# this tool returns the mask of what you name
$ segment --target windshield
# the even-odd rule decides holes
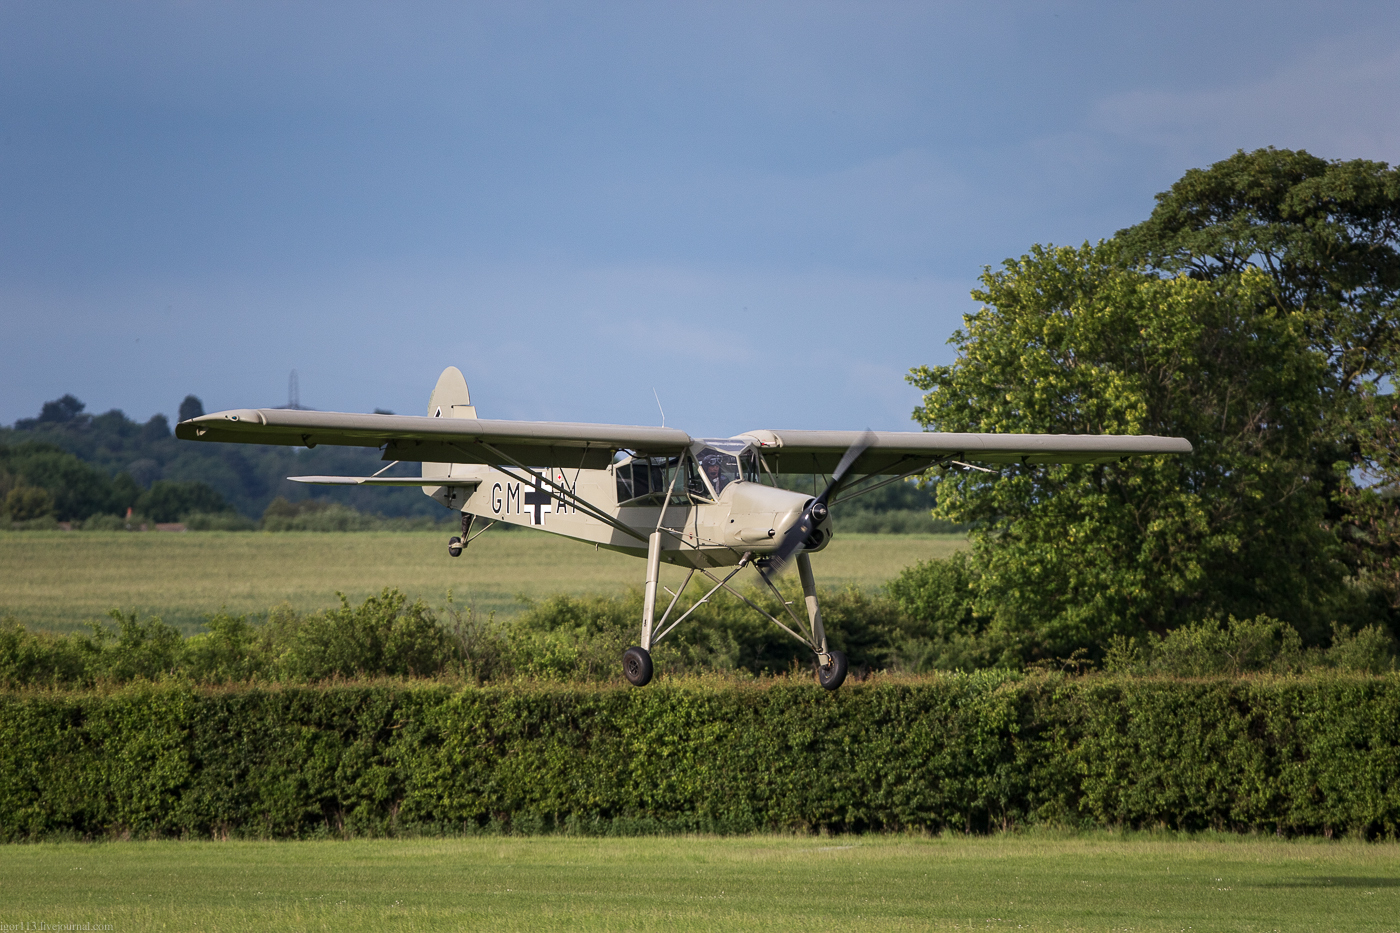
[[[711,488],[718,494],[730,483],[740,478],[739,460],[734,454],[721,451],[707,445],[695,456]]]

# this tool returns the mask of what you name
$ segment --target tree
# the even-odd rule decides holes
[[[192,513],[215,513],[228,511],[229,507],[221,495],[207,484],[200,482],[186,482],[158,480],[136,502],[134,509],[158,522],[175,522]]]
[[[37,420],[42,423],[51,422],[62,423],[72,421],[80,415],[85,408],[85,404],[69,393],[59,399],[47,402],[42,406],[40,415]]]
[[[182,422],[201,416],[205,414],[201,399],[191,394],[186,396],[179,407],[178,416],[178,420]]]
[[[1328,399],[1326,423],[1319,427],[1315,479],[1331,488],[1333,505],[1327,518],[1348,541],[1353,567],[1370,571],[1397,550],[1395,501],[1361,494],[1353,480],[1359,473],[1383,486],[1400,482],[1396,459],[1384,452],[1394,447],[1395,400],[1375,400],[1393,384],[1400,348],[1397,300],[1400,296],[1400,170],[1367,160],[1327,161],[1305,152],[1269,149],[1235,155],[1204,170],[1192,170],[1162,195],[1148,220],[1116,235],[1129,260],[1169,274],[1183,272],[1212,282],[1255,268],[1269,275],[1278,307],[1300,314],[1310,347],[1327,357],[1326,377],[1318,387]],[[1345,459],[1352,470],[1328,471],[1328,464]]]
[[[953,339],[959,359],[948,367],[919,367],[909,378],[929,393],[914,416],[936,430],[1169,434],[1191,439],[1195,454],[1093,467],[1008,468],[1000,479],[950,472],[939,478],[937,515],[977,525],[969,568],[974,612],[968,616],[988,661],[1014,662],[1102,646],[1112,634],[1163,633],[1188,622],[1265,614],[1290,622],[1310,641],[1325,638],[1333,618],[1356,625],[1380,610],[1372,591],[1394,564],[1377,563],[1394,528],[1393,499],[1357,493],[1357,472],[1385,473],[1384,417],[1375,416],[1377,396],[1394,376],[1400,341],[1395,302],[1400,288],[1400,175],[1380,162],[1328,162],[1305,153],[1265,149],[1189,172],[1158,200],[1150,219],[1097,246],[1075,250],[1039,247],[983,277],[982,308]],[[1358,566],[1372,572],[1352,587]]]
[[[51,515],[54,509],[53,497],[44,489],[38,487],[23,485],[17,485],[10,489],[3,501],[4,512],[11,521],[26,521],[45,517]]]
[[[982,307],[952,339],[960,353],[954,365],[914,369],[910,380],[929,392],[914,416],[929,429],[948,431],[1157,434],[1187,437],[1196,451],[1187,457],[1140,458],[1115,465],[1011,466],[996,476],[950,469],[938,477],[936,515],[974,525],[973,586],[987,662],[1008,664],[1104,646],[1112,635],[1159,634],[1193,620],[1270,614],[1310,633],[1327,632],[1332,612],[1347,593],[1338,542],[1322,525],[1328,497],[1315,475],[1315,429],[1324,416],[1326,358],[1309,347],[1303,315],[1278,306],[1269,277],[1254,269],[1214,281],[1161,277],[1128,267],[1114,243],[1076,249],[1039,247],[983,277]]]
[[[1328,356],[1329,390],[1344,394],[1362,393],[1395,372],[1400,333],[1396,325],[1396,301],[1400,294],[1400,170],[1367,160],[1327,161],[1303,151],[1265,149],[1241,152],[1204,170],[1192,169],[1158,199],[1150,219],[1116,234],[1128,261],[1171,274],[1183,272],[1209,281],[1238,275],[1247,269],[1263,270],[1274,284],[1273,299],[1281,309],[1301,313],[1310,345]]]

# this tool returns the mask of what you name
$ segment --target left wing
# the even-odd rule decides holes
[[[860,474],[903,474],[943,460],[998,464],[1107,463],[1141,455],[1188,454],[1194,449],[1186,439],[1173,437],[1108,435],[994,434],[970,433],[820,431],[802,430],[758,430],[737,436],[757,444],[774,472],[803,473],[831,473],[844,455],[857,442],[869,443],[850,470]]]
[[[325,412],[285,409],[221,411],[178,423],[175,432],[178,438],[190,440],[314,447],[319,444],[383,448],[383,459],[415,462],[501,464],[516,462],[530,466],[605,469],[619,449],[658,454],[675,454],[689,445],[692,439],[683,431],[667,428],[577,423],[536,422]]]

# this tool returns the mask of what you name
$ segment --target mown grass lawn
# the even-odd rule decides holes
[[[0,618],[10,614],[30,627],[68,633],[116,606],[159,616],[188,633],[200,629],[204,616],[225,609],[236,614],[264,612],[283,601],[304,612],[338,604],[337,591],[357,602],[389,585],[440,606],[450,589],[457,604],[508,616],[521,610],[519,596],[538,598],[552,594],[616,594],[642,584],[644,561],[551,535],[529,531],[489,531],[456,560],[447,556],[445,532],[279,533],[241,532],[0,532]],[[944,556],[967,544],[961,535],[838,535],[827,549],[812,556],[815,572],[821,585],[875,588],[915,561]],[[663,567],[663,581],[674,588],[683,575],[676,568]]]
[[[557,837],[295,842],[145,842],[0,846],[0,923],[111,924],[111,930],[761,930],[771,933],[790,930],[1394,931],[1400,928],[1400,848],[1395,845],[1225,837],[1189,840],[1114,837],[1108,834],[1066,838],[1005,836],[989,838],[795,837],[598,839]]]

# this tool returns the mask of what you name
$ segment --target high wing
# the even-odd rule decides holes
[[[217,412],[178,423],[175,433],[178,438],[189,440],[313,447],[319,444],[383,448],[383,460],[440,463],[516,464],[591,469],[606,469],[618,449],[672,455],[689,446],[693,440],[683,431],[668,428],[577,423],[537,422],[325,412],[290,409],[245,409]]]
[[[1192,445],[1183,438],[1152,436],[952,433],[926,432],[869,432],[793,430],[758,430],[737,436],[761,448],[765,459],[775,472],[800,473],[832,473],[848,449],[864,438],[870,444],[850,469],[855,474],[905,474],[942,460],[996,464],[1109,463],[1133,456],[1192,453]]]

